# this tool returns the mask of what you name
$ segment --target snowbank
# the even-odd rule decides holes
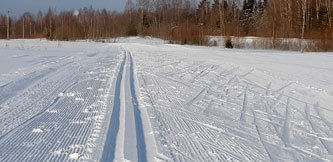
[[[304,40],[296,38],[277,38],[274,40],[273,38],[251,37],[239,37],[213,36],[208,36],[208,40],[211,45],[215,45],[224,47],[225,43],[225,39],[226,40],[230,38],[235,48],[256,49],[278,49],[283,50],[302,51],[319,51],[320,49],[318,45],[321,42],[314,40]]]

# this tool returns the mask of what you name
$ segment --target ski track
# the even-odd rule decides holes
[[[123,73],[126,60],[126,56],[125,54],[123,61],[122,61],[118,76],[116,82],[116,86],[114,99],[113,106],[112,114],[109,127],[108,126],[108,130],[105,144],[104,145],[104,149],[103,154],[101,160],[102,162],[106,162],[113,161],[115,157],[116,146],[117,136],[119,130],[120,114],[120,96],[121,82],[123,77]]]
[[[147,158],[146,148],[144,134],[143,126],[141,117],[141,113],[135,91],[135,86],[133,62],[131,54],[125,51],[124,52],[124,59],[121,65],[119,73],[117,78],[116,85],[113,108],[110,123],[102,157],[101,160],[102,162],[106,162],[118,160],[122,160],[126,159],[131,161],[146,162]],[[125,91],[122,93],[125,93],[125,102],[121,102],[121,98],[122,94],[121,89],[122,85],[120,84],[125,84]],[[124,134],[119,132],[120,126],[125,125],[125,130]],[[125,111],[125,117],[120,116],[122,110],[123,111]],[[115,155],[115,153],[121,153],[124,153],[123,157],[119,156],[121,155]],[[115,159],[116,156],[125,159]],[[119,140],[124,140],[124,142],[116,142]],[[125,137],[119,137],[119,135],[123,135]],[[121,104],[125,104],[125,106],[121,106]],[[122,121],[126,124],[121,124]],[[117,145],[123,145],[125,146],[116,146]],[[121,108],[126,108],[123,110]],[[125,149],[121,150],[118,149]]]
[[[130,86],[132,103],[134,110],[135,126],[136,130],[137,148],[138,161],[140,162],[144,162],[147,161],[146,145],[145,142],[143,126],[141,116],[141,111],[140,111],[138,102],[135,90],[134,69],[133,64],[133,60],[131,55],[129,52],[130,58]]]

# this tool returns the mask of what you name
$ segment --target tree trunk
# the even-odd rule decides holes
[[[307,4],[307,0],[304,0],[303,4],[302,5],[302,32],[301,37],[302,41],[301,42],[301,47],[300,45],[301,49],[301,53],[302,52],[305,50],[304,43],[304,36],[305,30],[306,20]]]
[[[321,5],[321,0],[316,0],[316,19],[318,24],[319,18],[319,13]]]
[[[7,22],[7,39],[10,39],[10,16],[9,15],[10,11],[8,9]]]
[[[29,35],[31,39],[32,33],[32,23],[30,21],[29,25],[29,29],[30,27],[29,31],[30,33],[29,34],[31,35]]]
[[[22,29],[22,39],[25,39],[25,18],[23,16],[22,20],[23,18],[22,22],[23,20]]]
[[[307,4],[307,0],[304,0],[303,4],[302,5],[302,28],[301,39],[304,39],[305,26],[306,22],[306,16]]]
[[[52,38],[52,18],[50,16],[49,26],[50,34],[50,38]]]
[[[225,10],[221,8],[223,8],[224,0],[222,0],[221,3],[220,5],[219,3],[219,16],[220,20],[221,34],[223,36],[225,36],[225,31],[224,33],[225,29],[223,28],[225,28],[224,24],[224,20],[223,19],[224,16],[223,11]]]
[[[331,1],[332,0],[328,0],[328,4],[327,8],[328,12],[328,17],[330,29],[332,29],[332,13],[331,6],[332,8],[331,4],[332,6]]]
[[[276,34],[276,14],[277,16],[276,11],[276,1],[271,2],[273,3],[273,17],[272,32],[272,42],[273,48],[275,48],[275,44]]]

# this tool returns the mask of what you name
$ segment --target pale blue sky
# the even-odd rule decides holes
[[[0,13],[5,14],[8,9],[10,9],[12,13],[12,15],[17,17],[27,11],[34,13],[37,13],[38,10],[45,11],[50,7],[54,7],[58,10],[56,11],[66,10],[77,9],[81,7],[89,7],[91,4],[94,8],[98,8],[102,9],[105,8],[109,10],[111,10],[122,11],[126,2],[126,0],[0,0]]]

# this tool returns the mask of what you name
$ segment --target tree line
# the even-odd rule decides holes
[[[199,44],[203,45],[206,43],[205,39],[206,35],[235,36],[239,37],[250,36],[277,38],[294,38],[324,40],[331,42],[333,37],[332,22],[332,8],[333,4],[332,0],[200,0],[200,3],[195,0],[138,0],[134,2],[131,0],[127,0],[124,12],[119,13],[105,10],[98,10],[88,7],[82,8],[76,11],[62,11],[58,12],[54,9],[50,8],[47,12],[38,12],[37,14],[25,13],[18,18],[11,17],[9,22],[10,24],[10,38],[44,38],[62,40],[85,39],[91,39],[124,36],[140,35],[145,36],[153,36],[183,44]],[[1,13],[0,18],[0,38],[6,38],[7,32],[7,15]]]

